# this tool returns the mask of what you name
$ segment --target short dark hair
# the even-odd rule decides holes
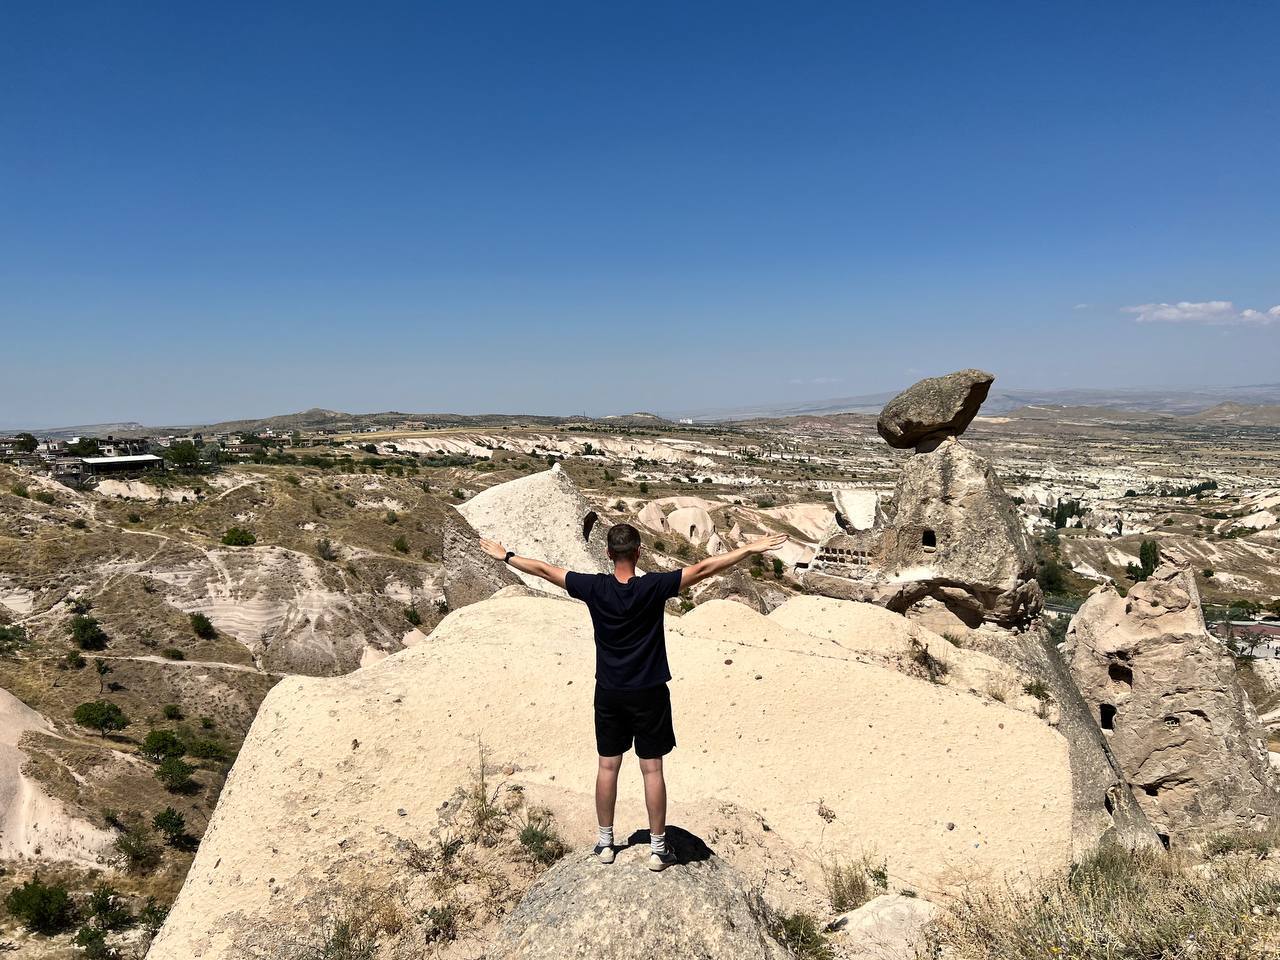
[[[638,530],[629,523],[619,523],[614,525],[609,529],[607,537],[607,546],[610,557],[615,560],[622,559],[634,560],[637,556],[641,543],[641,538]]]

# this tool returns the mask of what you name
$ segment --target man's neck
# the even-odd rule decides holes
[[[628,583],[635,575],[635,568],[634,564],[629,564],[615,563],[613,575],[620,583]]]

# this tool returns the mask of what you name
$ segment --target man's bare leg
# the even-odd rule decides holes
[[[639,762],[643,777],[645,801],[649,819],[650,833],[665,836],[666,822],[667,796],[663,766],[663,759],[660,757],[652,759],[640,759]]]
[[[614,855],[613,850],[614,842],[613,831],[617,791],[618,776],[622,761],[622,755],[611,757],[599,757],[595,791],[595,799],[599,831],[596,853],[602,862],[609,863],[613,861]]]

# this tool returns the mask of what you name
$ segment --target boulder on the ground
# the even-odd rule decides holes
[[[901,449],[915,448],[948,436],[956,436],[963,432],[973,420],[986,397],[994,378],[992,374],[973,368],[959,371],[940,377],[923,379],[896,396],[885,405],[877,421],[877,431],[890,446]]]
[[[681,863],[656,875],[647,868],[648,842],[622,850],[613,865],[602,865],[587,852],[571,855],[542,876],[501,924],[488,954],[489,960],[563,960],[582,957],[592,960],[656,960],[660,958],[698,958],[702,960],[785,960],[790,954],[770,935],[768,914],[760,897],[731,866],[695,838],[669,826]]]
[[[1184,567],[1167,562],[1123,597],[1110,586],[1098,587],[1081,608],[1069,628],[1065,650],[1075,680],[1103,730],[1109,746],[1148,818],[1168,842],[1184,843],[1214,832],[1263,828],[1280,807],[1280,791],[1253,708],[1239,686],[1229,652],[1207,633],[1194,576]]]
[[[488,598],[504,587],[522,582],[513,569],[487,555],[480,546],[478,534],[460,517],[447,519],[442,528],[443,547],[442,556],[444,572],[443,590],[449,609],[454,610]]]
[[[836,918],[829,926],[845,956],[852,960],[916,960],[923,940],[926,926],[935,919],[941,911],[937,905],[921,898],[894,894],[885,894],[873,898],[865,904]]]

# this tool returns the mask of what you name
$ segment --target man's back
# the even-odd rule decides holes
[[[601,688],[613,690],[641,689],[660,685],[671,679],[666,652],[663,617],[665,603],[680,592],[681,570],[671,572],[633,576],[624,583],[611,574],[567,573],[565,580],[566,589],[570,596],[587,604],[592,618],[597,652],[596,681]]]

